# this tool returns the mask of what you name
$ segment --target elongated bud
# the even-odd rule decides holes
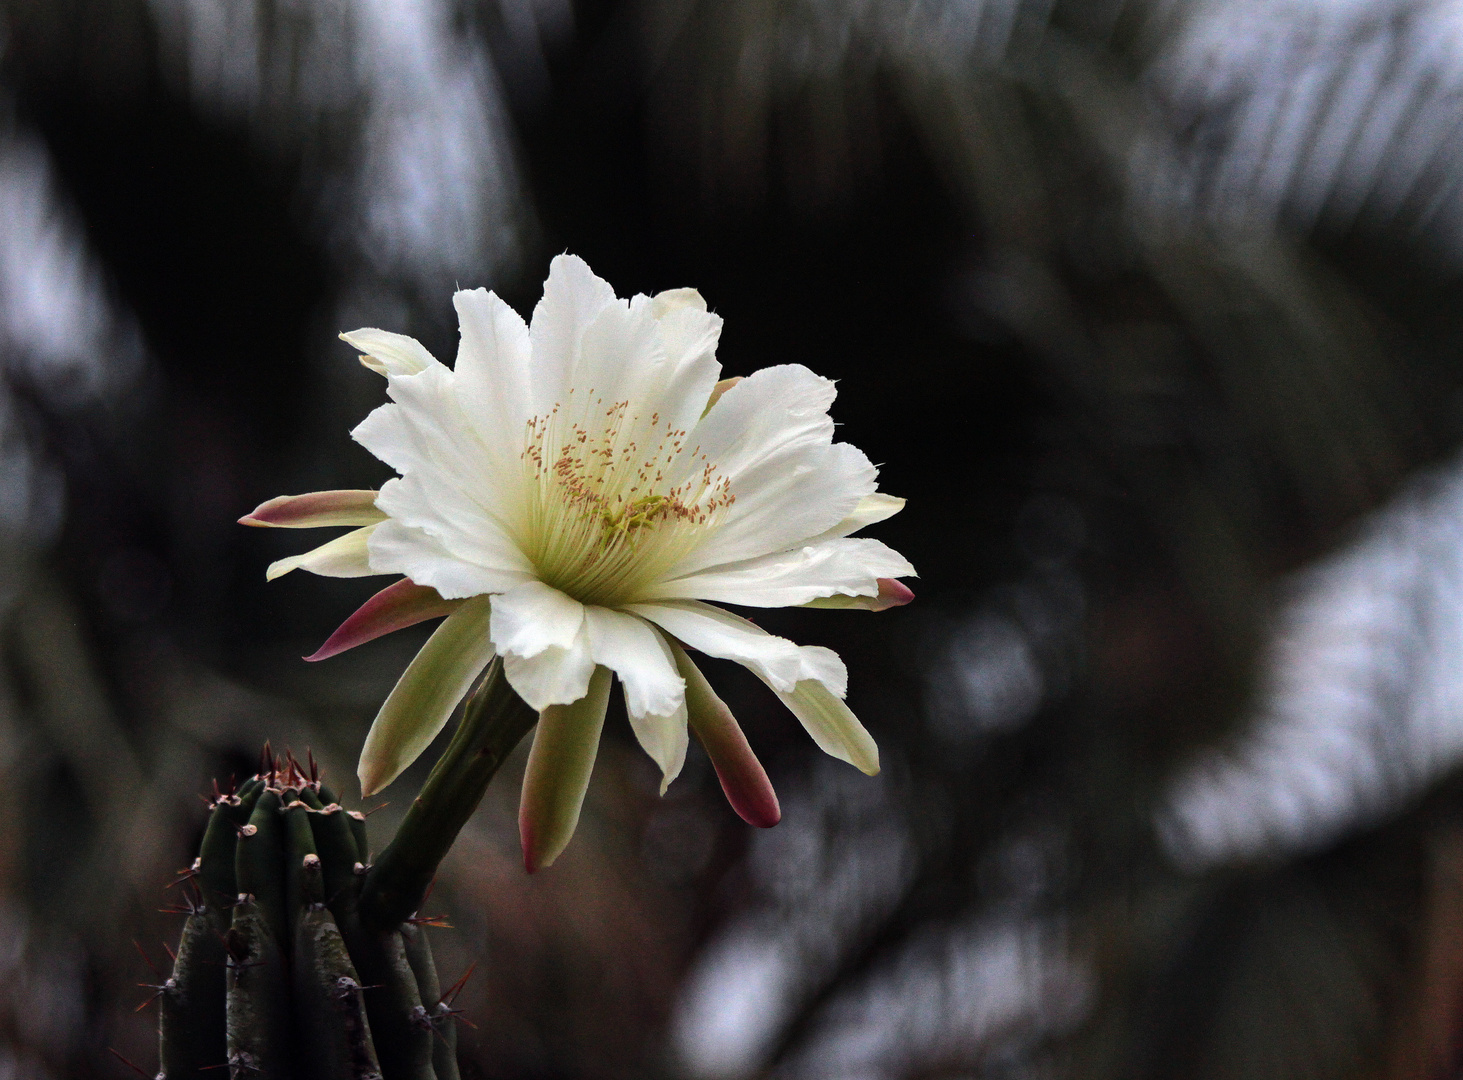
[[[685,680],[686,705],[689,724],[708,753],[729,803],[742,819],[758,828],[769,828],[780,822],[780,806],[774,790],[763,768],[730,710],[715,693],[697,666],[677,643],[670,643],[678,671]]]

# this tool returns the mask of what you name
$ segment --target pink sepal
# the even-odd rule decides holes
[[[697,733],[708,753],[729,803],[743,820],[757,828],[771,828],[780,822],[780,805],[770,781],[736,721],[732,719],[727,729],[709,738],[705,727],[698,727]]]
[[[770,781],[735,718],[679,643],[672,643],[672,651],[679,672],[686,681],[686,704],[689,725],[703,745],[715,769],[729,803],[744,821],[759,828],[769,828],[780,822],[780,805]]]
[[[890,578],[878,579],[879,591],[870,610],[880,611],[895,607],[907,605],[914,599],[915,594],[899,580]]]
[[[408,578],[403,578],[374,595],[344,622],[314,654],[303,658],[308,661],[320,661],[341,653],[373,639],[429,619],[448,615],[465,601],[443,599],[434,588],[417,585]]]
[[[364,526],[384,520],[386,515],[374,506],[378,492],[372,490],[333,490],[272,498],[259,505],[255,510],[239,519],[240,524],[271,527],[300,528],[335,526]]]

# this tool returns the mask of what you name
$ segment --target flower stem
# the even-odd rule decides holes
[[[367,873],[359,903],[361,918],[377,929],[394,929],[414,914],[424,898],[441,861],[480,802],[491,779],[524,735],[534,726],[538,715],[514,692],[503,673],[501,659],[494,659],[476,691],[469,697],[455,733],[405,817],[397,833]]]

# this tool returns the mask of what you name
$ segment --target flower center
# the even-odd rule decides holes
[[[585,603],[613,606],[645,598],[644,590],[695,548],[716,525],[734,500],[729,483],[697,448],[685,447],[686,431],[674,428],[655,412],[646,418],[630,413],[629,401],[606,403],[591,390],[580,399],[572,389],[564,403],[527,422],[523,458],[528,474],[528,502],[523,547],[544,582]]]

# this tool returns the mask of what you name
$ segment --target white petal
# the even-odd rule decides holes
[[[877,745],[867,731],[843,701],[818,681],[808,680],[799,683],[793,692],[787,693],[768,683],[803,725],[820,749],[837,759],[849,763],[870,776],[879,773],[879,755]]]
[[[697,425],[690,438],[724,474],[734,477],[759,464],[799,446],[831,444],[835,427],[827,412],[837,394],[833,381],[815,374],[802,365],[779,365],[759,370],[726,391],[709,413]]]
[[[629,721],[641,745],[663,771],[662,793],[683,767],[688,744],[687,717],[684,700],[685,682],[676,670],[674,657],[660,633],[636,616],[591,605],[586,609],[586,624],[593,661],[614,671],[621,679]]]
[[[582,698],[587,691],[595,666],[589,652],[587,633],[581,632],[569,648],[549,647],[530,658],[513,655],[504,656],[504,672],[515,691],[532,707],[540,711],[552,705],[570,704]],[[498,598],[494,597],[495,610]]]
[[[389,520],[380,524],[369,540],[369,559],[373,573],[402,573],[418,584],[436,589],[446,599],[458,599],[485,594],[504,592],[531,579],[526,572],[482,567],[458,558],[444,548],[438,540],[421,530]]]
[[[845,537],[868,526],[890,518],[904,509],[907,500],[878,492],[862,498],[851,514],[825,533],[811,539],[806,543],[815,544],[825,540]]]
[[[744,377],[740,376],[735,376],[718,381],[713,387],[701,416],[709,412],[725,393],[734,386],[740,383]]]
[[[808,608],[825,609],[857,609],[879,612],[906,605],[914,599],[914,592],[896,578],[879,578],[879,592],[872,596],[859,596],[837,595],[819,598],[806,602],[800,606]]]
[[[585,606],[585,618],[593,661],[614,671],[624,685],[627,707],[632,717],[654,714],[664,716],[672,714],[682,705],[685,683],[676,670],[673,657],[668,646],[659,633],[644,621],[632,615],[596,606]]]
[[[670,370],[657,322],[651,313],[648,298],[637,297],[635,302],[617,301],[604,307],[582,333],[572,380],[576,393],[593,395],[587,400],[604,405],[594,409],[597,414],[613,402],[630,402],[631,413],[646,418],[660,409]]]
[[[425,531],[451,557],[484,569],[523,576],[533,573],[532,565],[495,516],[487,512],[477,500],[458,489],[429,474],[414,474],[386,482],[378,497],[378,506],[400,524]]]
[[[704,313],[708,310],[706,303],[699,291],[693,288],[677,288],[662,291],[651,297],[653,315],[659,320],[663,320],[670,314],[686,309]]]
[[[843,538],[742,562],[711,568],[674,580],[656,584],[657,597],[700,599],[756,607],[798,606],[814,599],[836,595],[873,597],[879,595],[879,579],[915,576],[915,570],[904,557],[881,542],[868,538]]]
[[[736,661],[748,667],[776,689],[791,692],[801,680],[816,679],[827,684],[835,693],[842,695],[846,689],[846,670],[836,654],[825,648],[798,645],[790,640],[772,635],[748,621],[721,609],[694,601],[669,601],[663,603],[630,604],[627,608],[659,626],[684,644],[713,656]]]
[[[518,473],[497,470],[458,400],[453,373],[440,365],[414,376],[391,379],[388,391],[395,403],[378,407],[350,432],[355,440],[401,474],[428,477],[443,486],[474,495],[484,507],[500,501],[504,480]]]
[[[718,384],[722,366],[714,359],[722,327],[721,317],[707,311],[705,302],[694,289],[678,289],[658,294],[651,301],[651,311],[658,321],[658,330],[669,371],[659,410],[662,421],[673,429],[689,431],[705,412],[707,401]]]
[[[273,580],[296,569],[305,569],[322,576],[337,577],[361,577],[386,572],[371,568],[368,557],[368,541],[380,525],[372,525],[354,530],[302,554],[275,561],[266,570],[266,580]]]
[[[575,702],[542,710],[529,755],[521,795],[519,822],[525,867],[531,873],[552,863],[568,844],[577,825],[601,735],[611,681],[609,670],[596,669],[584,695]]]
[[[646,714],[639,717],[630,714],[630,723],[639,743],[662,771],[662,781],[658,792],[663,796],[683,769],[689,745],[688,712],[684,701],[671,715]]]
[[[530,658],[551,647],[570,649],[580,637],[585,617],[585,606],[541,581],[531,580],[505,592],[494,600],[491,631],[494,643],[500,654]]]
[[[410,530],[395,529],[371,548],[375,566],[406,573],[421,584],[432,584],[446,595],[463,596],[485,591],[499,591],[528,576],[529,565],[510,538],[503,516],[517,502],[519,469],[497,469],[462,410],[453,383],[454,374],[440,365],[414,376],[391,379],[390,392],[395,401],[374,411],[351,433],[367,449],[405,475],[387,483],[377,497],[378,505]],[[479,585],[485,574],[494,584]]]
[[[595,275],[584,261],[576,256],[561,254],[552,260],[543,295],[533,312],[529,331],[534,359],[534,401],[537,412],[547,412],[555,402],[562,402],[569,388],[569,379],[579,358],[580,340],[585,330],[605,307],[615,302],[615,292],[609,284]]]
[[[364,798],[386,787],[432,742],[475,679],[494,655],[487,633],[490,603],[486,597],[465,602],[438,627],[404,672],[379,712],[364,743],[358,771]]]
[[[373,328],[364,328],[351,332],[343,333],[338,336],[362,353],[362,363],[385,376],[406,376],[415,374],[440,364],[425,347],[411,337]]]
[[[458,291],[453,298],[460,320],[461,340],[454,371],[456,394],[494,467],[504,470],[515,467],[523,445],[526,421],[535,414],[531,387],[533,360],[528,329],[519,315],[496,294],[479,289]]]
[[[805,544],[810,538],[823,534],[854,511],[863,495],[875,487],[877,471],[863,452],[849,444],[806,447],[782,456],[771,458],[733,480],[731,490],[736,499],[714,535],[677,569],[681,572],[769,554]]]
[[[757,557],[797,546],[832,529],[855,512],[862,498],[874,493],[877,471],[860,450],[846,444],[832,445],[833,422],[826,412],[834,397],[833,383],[796,364],[760,370],[726,391],[686,439],[691,451],[680,463],[672,482],[683,482],[704,456],[729,483],[735,499],[716,532],[669,575],[679,576],[714,565]]]

